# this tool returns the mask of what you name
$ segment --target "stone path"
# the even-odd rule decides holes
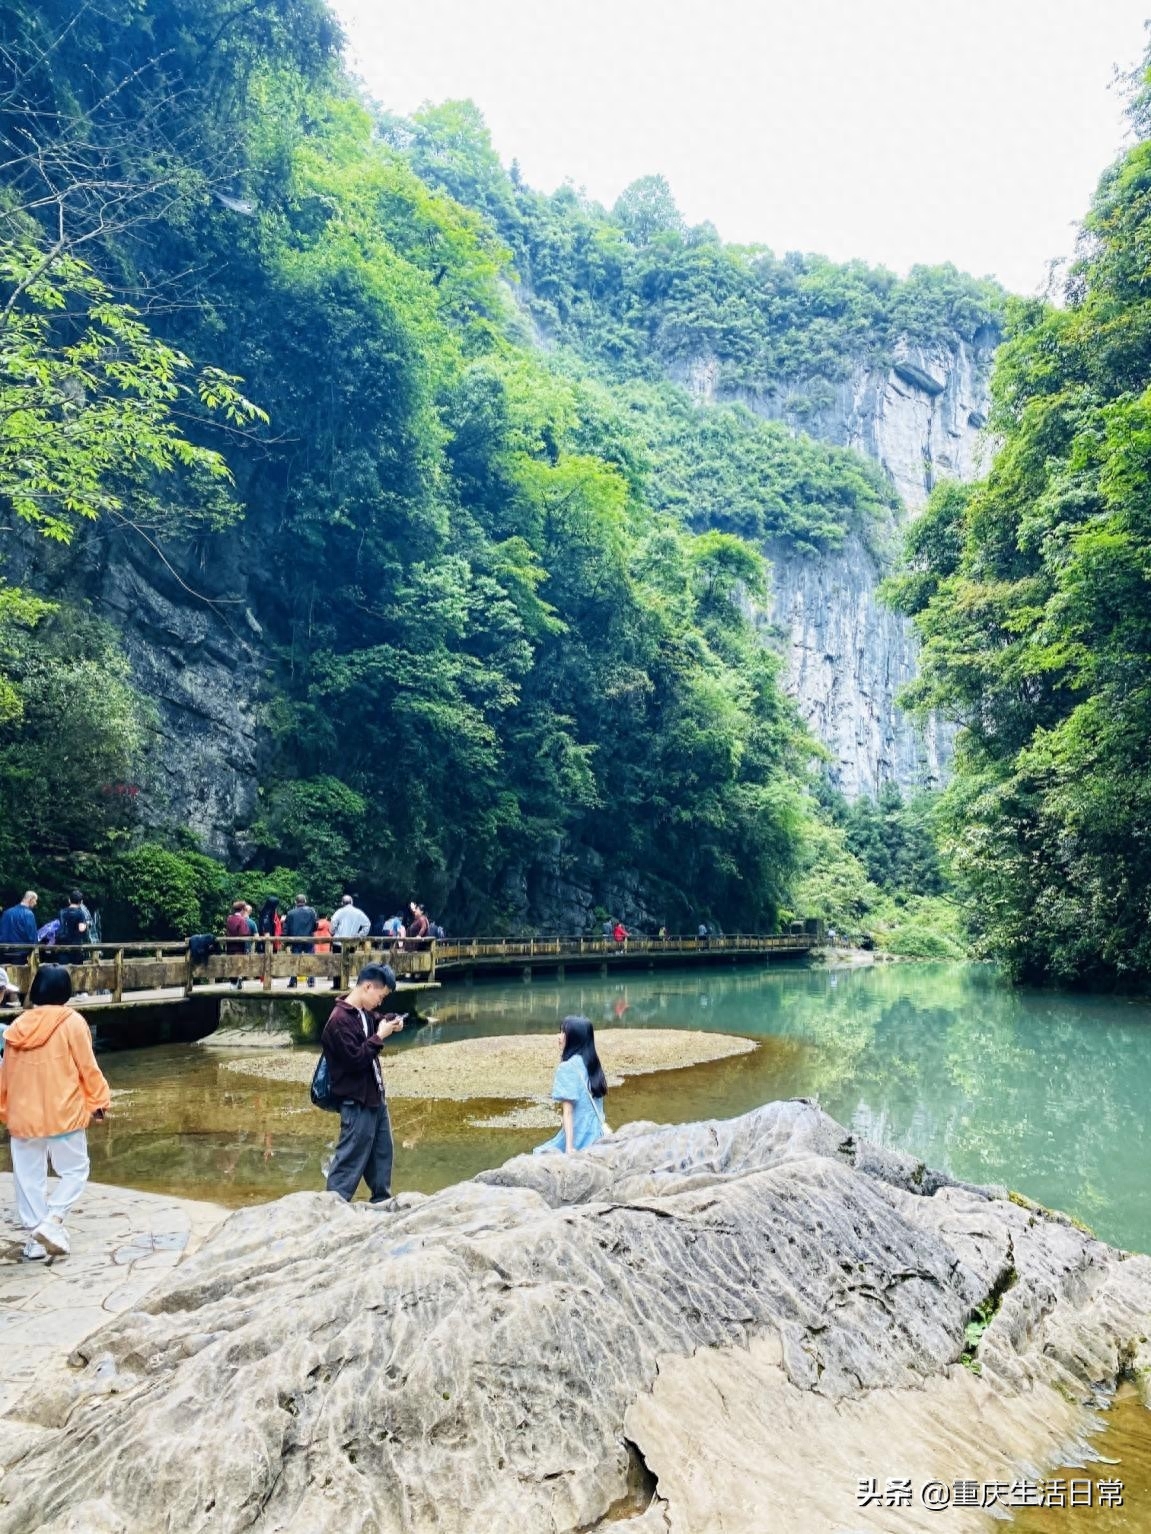
[[[68,1257],[33,1263],[0,1259],[0,1414],[9,1410],[39,1370],[62,1362],[71,1350],[114,1314],[132,1307],[206,1238],[231,1211],[214,1204],[91,1183],[67,1221],[73,1249]],[[0,1174],[0,1207],[5,1237],[16,1230],[11,1173]]]

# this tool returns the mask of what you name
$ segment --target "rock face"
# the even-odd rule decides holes
[[[910,624],[881,605],[875,592],[887,563],[855,536],[840,551],[815,559],[783,544],[768,548],[773,570],[769,619],[781,632],[787,658],[787,687],[814,735],[832,750],[832,779],[850,797],[874,793],[889,780],[906,790],[937,785],[945,774],[951,751],[951,731],[937,722],[920,731],[894,701],[899,688],[915,674],[917,646]],[[990,446],[984,434],[996,333],[983,329],[970,342],[926,347],[901,342],[889,363],[858,362],[839,382],[794,380],[761,390],[724,390],[715,360],[698,358],[677,373],[702,404],[733,401],[819,439],[856,450],[876,461],[888,476],[911,516],[919,512],[939,478],[975,478],[985,465]]]
[[[999,334],[984,327],[969,341],[923,346],[904,339],[897,343],[889,360],[875,362],[859,359],[842,380],[789,379],[760,389],[725,389],[715,359],[697,358],[674,373],[702,403],[738,401],[765,418],[781,420],[815,438],[855,450],[875,460],[886,473],[912,516],[920,510],[939,478],[975,478],[983,461],[990,372]]]
[[[677,1127],[633,1126],[577,1157],[527,1157],[429,1198],[407,1195],[381,1211],[307,1193],[238,1213],[161,1288],[82,1345],[68,1378],[43,1378],[7,1422],[0,1515],[3,1534],[157,1534],[272,1534],[620,1530],[713,1534],[798,1524],[809,1534],[845,1529],[936,1528],[935,1514],[855,1508],[859,1480],[901,1474],[1000,1479],[1049,1461],[1085,1423],[1084,1406],[1144,1358],[1151,1311],[1151,1259],[1121,1255],[1067,1222],[859,1141],[807,1102],[774,1103],[740,1119]],[[962,1366],[966,1325],[982,1305],[993,1315],[978,1347],[979,1375]],[[986,1514],[953,1509],[949,1529],[986,1529]]]
[[[153,557],[144,565],[113,541],[112,557],[99,561],[95,570],[101,613],[117,625],[136,685],[153,706],[156,727],[149,747],[141,810],[147,823],[190,828],[206,851],[227,858],[235,827],[249,824],[255,812],[262,680],[257,649],[259,630],[245,603],[234,595],[244,589],[242,572],[191,572],[188,581]]]
[[[831,752],[830,777],[849,798],[876,794],[885,782],[893,781],[905,790],[939,786],[945,777],[952,749],[952,730],[937,719],[920,729],[897,705],[897,694],[916,674],[917,643],[909,622],[880,603],[877,588],[887,569],[858,535],[851,535],[840,550],[817,559],[800,555],[787,546],[773,545],[767,551],[772,562],[771,601],[762,621],[782,635],[787,657],[786,686],[810,730]]]
[[[145,825],[182,826],[195,834],[207,852],[228,857],[235,828],[251,822],[257,799],[261,712],[265,702],[259,626],[250,610],[248,555],[259,539],[207,538],[203,547],[167,545],[165,551],[127,529],[102,524],[88,530],[64,551],[34,536],[17,537],[5,567],[14,583],[26,582],[35,590],[67,594],[90,605],[95,614],[115,627],[136,688],[150,708],[151,718],[137,807]]]

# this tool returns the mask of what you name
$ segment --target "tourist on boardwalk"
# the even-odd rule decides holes
[[[325,916],[318,916],[315,932],[317,940],[314,946],[314,951],[318,954],[329,955],[333,949],[330,941],[332,934],[332,927],[329,918]]]
[[[258,935],[279,937],[282,931],[282,918],[279,911],[279,897],[271,896],[264,900],[257,919]]]
[[[63,964],[77,965],[84,962],[83,946],[91,943],[91,918],[79,891],[73,890],[70,895],[69,904],[59,912],[59,926],[56,938],[58,961]]]
[[[614,926],[612,933],[613,938],[618,948],[623,948],[629,935],[627,930],[621,921],[617,921]]]
[[[225,924],[225,931],[227,939],[226,952],[233,955],[245,953],[248,944],[242,940],[247,938],[249,931],[245,902],[237,898],[233,903]],[[242,989],[242,979],[238,977],[232,980],[233,988]]]
[[[596,1051],[593,1024],[584,1016],[569,1016],[563,1020],[559,1036],[560,1062],[553,1078],[552,1099],[561,1103],[563,1120],[561,1128],[552,1139],[535,1149],[536,1154],[554,1151],[569,1152],[588,1148],[608,1133],[603,1104],[607,1089],[606,1079]]]
[[[333,1008],[320,1040],[329,1067],[332,1096],[343,1099],[340,1115],[340,1134],[329,1169],[325,1187],[350,1202],[362,1178],[367,1182],[373,1204],[389,1198],[393,1158],[393,1141],[378,1053],[387,1038],[403,1029],[403,1017],[389,1012],[379,1019],[375,1015],[396,989],[396,977],[389,965],[369,964],[361,968],[355,986]]]
[[[365,912],[356,905],[351,895],[344,895],[331,920],[331,934],[333,938],[358,938],[367,936],[370,931],[371,923]]]
[[[606,939],[612,939],[615,924],[609,916],[602,924],[601,930],[602,936]]]
[[[311,938],[315,932],[317,921],[317,914],[314,908],[308,904],[306,895],[297,893],[294,906],[283,919],[283,932],[285,937],[292,939]],[[309,942],[294,941],[289,943],[289,951],[293,953],[312,953],[313,945]],[[289,988],[296,988],[298,976],[294,975],[289,978]],[[308,986],[314,985],[314,977],[308,976]]]
[[[0,961],[6,960],[13,963],[26,963],[31,949],[37,942],[38,925],[34,913],[39,898],[35,891],[27,891],[19,903],[6,909],[0,917]]]
[[[64,1221],[85,1187],[90,1172],[85,1128],[93,1118],[103,1118],[110,1103],[110,1089],[95,1059],[89,1025],[69,1004],[73,990],[67,968],[46,964],[38,970],[30,989],[29,1006],[6,1031],[0,1074],[0,1118],[8,1125],[18,1220],[31,1234],[22,1250],[26,1260],[68,1253],[70,1244]],[[59,1181],[49,1196],[47,1176],[49,1162]]]
[[[413,939],[422,939],[427,937],[429,932],[429,921],[422,907],[411,901],[409,908],[411,915],[407,925],[407,937]]]

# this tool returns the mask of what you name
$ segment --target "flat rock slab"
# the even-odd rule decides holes
[[[415,1047],[382,1055],[387,1091],[391,1097],[431,1100],[463,1100],[475,1099],[548,1101],[558,1056],[556,1033],[494,1036]],[[753,1052],[759,1047],[754,1040],[733,1035],[676,1029],[601,1029],[595,1040],[609,1086],[618,1086],[628,1077],[682,1068]],[[225,1069],[276,1080],[309,1081],[316,1064],[313,1053],[227,1061]]]
[[[808,1534],[934,1529],[935,1513],[856,1507],[857,1485],[866,1476],[1010,1481],[1062,1462],[1097,1402],[1125,1371],[1151,1378],[1151,1259],[1115,1251],[1064,1218],[989,1189],[972,1188],[853,1135],[806,1101],[789,1101],[730,1120],[674,1126],[633,1125],[580,1154],[527,1156],[429,1197],[407,1194],[378,1209],[305,1193],[235,1213],[191,1256],[75,1350],[70,1378],[38,1382],[7,1416],[13,1435],[0,1443],[0,1534],[490,1534],[494,1529],[526,1534],[757,1534],[791,1527]],[[943,1521],[958,1534],[988,1534],[991,1514],[953,1507]],[[977,1314],[988,1321],[976,1343],[966,1331]]]
[[[40,1381],[64,1364],[69,1352],[114,1315],[140,1302],[226,1218],[227,1210],[219,1205],[91,1183],[67,1220],[72,1249],[68,1256],[33,1263],[0,1259],[0,1413],[14,1404],[33,1380]],[[4,1234],[24,1238],[15,1221],[12,1173],[1,1173],[0,1204],[5,1210]]]

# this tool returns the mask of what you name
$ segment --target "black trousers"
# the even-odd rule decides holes
[[[340,1115],[340,1136],[330,1164],[326,1185],[327,1191],[335,1192],[347,1201],[351,1201],[362,1178],[367,1182],[373,1203],[390,1198],[390,1185],[393,1162],[393,1140],[387,1104],[369,1108],[351,1100],[345,1100]]]

